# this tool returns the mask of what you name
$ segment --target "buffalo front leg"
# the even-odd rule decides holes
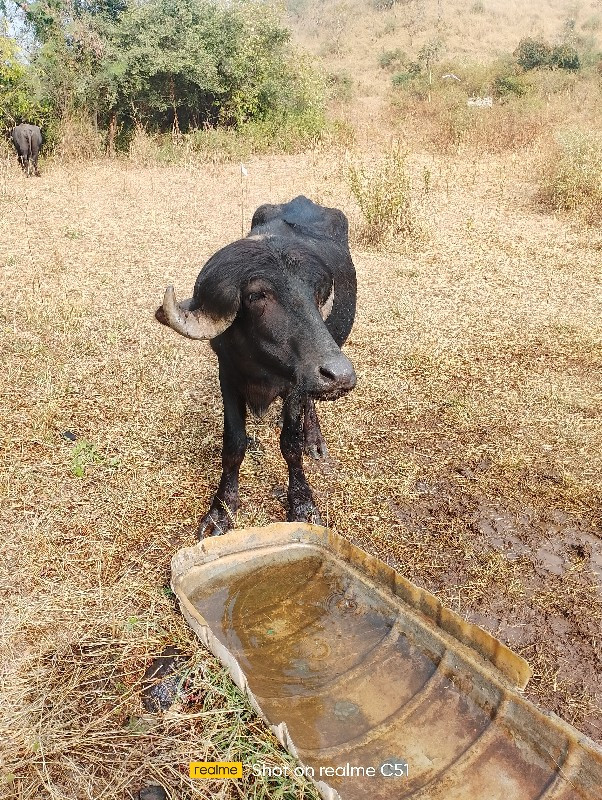
[[[280,439],[280,448],[288,467],[289,476],[287,521],[307,522],[317,524],[322,524],[321,518],[303,469],[304,423],[304,414],[306,398],[291,394],[283,403],[283,423]]]
[[[246,451],[247,441],[245,425],[246,415],[246,403],[237,391],[232,389],[220,376],[220,381],[224,406],[224,421],[221,480],[208,512],[202,519],[198,529],[199,538],[224,534],[234,526],[236,512],[239,506],[239,470]]]

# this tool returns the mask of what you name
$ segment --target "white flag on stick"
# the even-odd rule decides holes
[[[240,168],[242,177],[246,177],[248,176],[248,172],[245,166],[241,163]]]

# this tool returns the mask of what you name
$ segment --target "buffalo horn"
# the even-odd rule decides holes
[[[320,312],[322,317],[325,322],[330,314],[332,310],[334,301],[334,282],[333,282],[330,293],[328,297],[324,303],[320,308]]]
[[[162,307],[167,324],[177,332],[191,339],[213,339],[225,331],[230,326],[236,315],[217,320],[212,319],[209,315],[198,309],[191,310],[192,299],[187,300],[177,303],[173,286],[167,286]]]

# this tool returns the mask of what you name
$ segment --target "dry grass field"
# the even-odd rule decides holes
[[[245,161],[249,177],[242,179],[239,164],[185,159],[161,166],[152,147],[115,160],[46,160],[39,179],[25,179],[8,151],[0,159],[0,328],[3,375],[0,391],[0,797],[12,800],[137,800],[141,786],[162,783],[171,798],[318,798],[302,779],[254,778],[216,784],[187,779],[189,760],[231,760],[284,766],[293,763],[183,623],[169,588],[169,563],[175,549],[195,542],[195,525],[206,510],[219,478],[222,422],[216,360],[209,346],[182,339],[152,318],[168,282],[187,297],[202,263],[219,248],[246,233],[256,206],[303,194],[348,214],[359,287],[357,320],[345,349],[356,369],[359,384],[349,396],[318,408],[331,457],[328,465],[307,467],[322,515],[336,531],[390,564],[526,657],[534,672],[525,694],[602,744],[602,227],[586,226],[577,214],[550,214],[537,205],[537,170],[554,132],[569,123],[600,132],[599,80],[566,79],[566,87],[538,105],[496,107],[456,142],[443,127],[450,104],[389,106],[390,77],[376,63],[381,48],[417,48],[441,32],[451,58],[490,58],[513,49],[521,35],[556,36],[571,13],[580,32],[596,34],[599,3],[548,2],[520,9],[494,0],[469,4],[405,2],[361,14],[351,3],[301,2],[288,4],[289,16],[305,20],[295,34],[331,71],[356,69],[353,99],[340,107],[356,134],[298,155],[254,156]],[[350,162],[368,163],[390,148],[394,137],[405,152],[420,235],[369,246],[348,180]],[[240,528],[286,518],[280,498],[287,473],[277,445],[278,408],[248,425],[255,441],[241,468]],[[142,706],[145,669],[170,644],[186,655],[186,687],[169,712],[152,714]]]
[[[221,414],[215,358],[207,346],[183,339],[156,324],[152,315],[169,281],[185,296],[205,258],[248,228],[252,210],[263,201],[280,202],[300,193],[345,210],[356,232],[361,222],[348,190],[344,154],[318,150],[304,155],[251,158],[243,187],[238,164],[152,167],[125,160],[46,166],[42,178],[25,180],[12,162],[3,162],[0,183],[2,295],[2,515],[0,752],[2,797],[25,798],[130,798],[147,782],[161,782],[176,797],[315,797],[307,786],[266,779],[191,787],[183,772],[190,759],[238,757],[282,763],[283,755],[218,668],[198,647],[177,613],[168,587],[170,557],[176,548],[194,542],[194,527],[215,489],[219,469]],[[602,742],[601,623],[602,619],[601,458],[601,233],[534,209],[529,154],[457,158],[414,155],[408,160],[427,236],[413,244],[368,249],[354,236],[352,247],[360,284],[357,321],[346,349],[358,372],[358,388],[344,400],[319,406],[332,464],[309,474],[321,508],[330,525],[502,639],[527,658],[535,671],[526,695]],[[262,524],[286,517],[277,497],[286,475],[278,450],[275,411],[249,425],[258,444],[243,463],[240,526]],[[146,714],[139,699],[144,670],[167,643],[191,655],[189,699],[162,715]],[[427,195],[421,188],[425,168],[431,176]]]

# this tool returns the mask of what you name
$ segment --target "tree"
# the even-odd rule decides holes
[[[110,149],[118,129],[131,129],[139,123],[152,131],[176,131],[218,125],[238,127],[249,121],[299,113],[317,102],[317,93],[304,64],[295,58],[289,46],[289,32],[281,26],[273,6],[263,0],[231,0],[226,4],[211,0],[19,0],[0,0],[0,8],[10,2],[20,8],[35,42],[30,59],[31,70],[37,74],[44,93],[59,118],[66,119],[75,114],[89,115],[99,127],[107,129]]]
[[[573,71],[579,70],[581,66],[579,54],[573,45],[567,42],[550,47],[545,41],[526,38],[521,40],[514,54],[518,64],[525,71],[543,67]]]
[[[443,48],[443,43],[440,39],[436,38],[427,42],[420,50],[418,54],[418,61],[425,64],[427,70],[429,87],[428,96],[429,103],[431,99],[431,93],[430,88],[432,85],[432,66],[440,59]]]
[[[30,69],[19,58],[19,48],[15,39],[5,34],[0,36],[0,129],[7,133],[15,124],[25,121],[43,125],[49,110],[38,99],[34,88]]]
[[[263,118],[279,106],[303,104],[303,91],[286,48],[290,33],[281,27],[271,6],[255,2],[239,2],[226,7],[203,0],[148,0],[130,6],[113,22],[105,22],[102,32],[106,47],[95,81],[96,101],[106,120],[118,119],[121,124],[142,123],[158,130],[175,129],[213,125],[238,126],[251,119]]]
[[[75,107],[85,105],[91,77],[97,67],[103,48],[94,20],[99,17],[115,18],[125,7],[125,0],[98,0],[94,3],[83,0],[0,0],[0,8],[6,15],[9,6],[17,9],[33,40],[29,61],[32,74],[36,75],[41,91],[59,116],[65,116],[71,113]]]

